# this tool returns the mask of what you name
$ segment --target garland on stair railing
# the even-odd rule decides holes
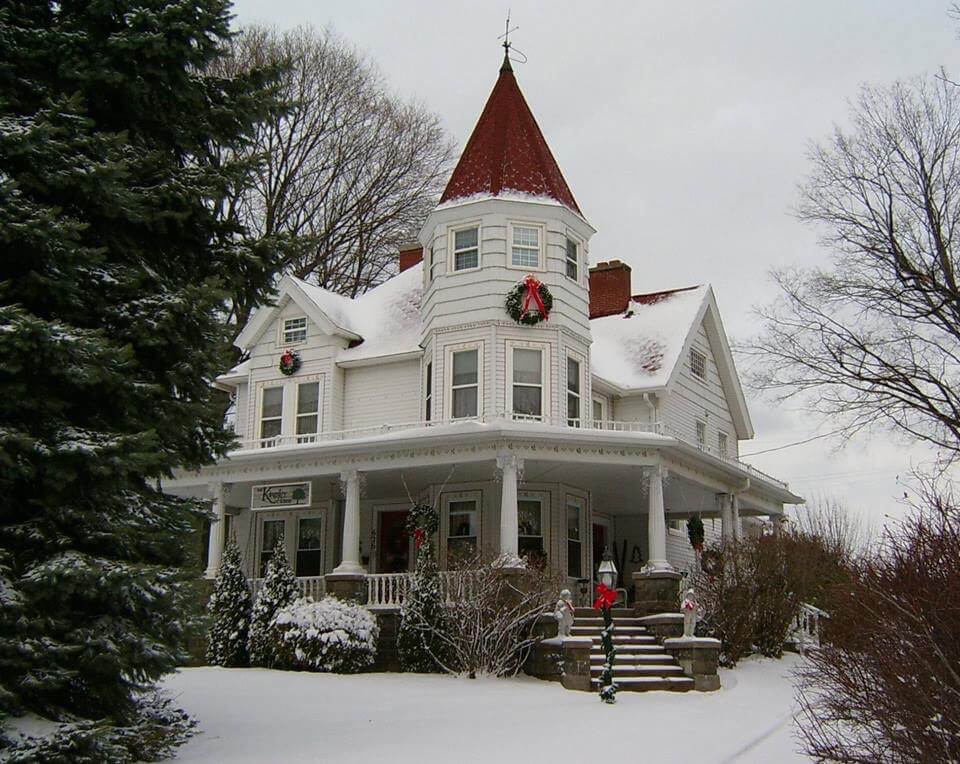
[[[593,605],[594,609],[602,612],[605,626],[601,632],[601,645],[604,651],[605,659],[600,680],[600,699],[607,703],[612,704],[616,702],[617,686],[613,680],[613,666],[616,654],[613,638],[614,626],[612,615],[612,606],[617,598],[616,590],[608,588],[604,583],[600,583],[596,589],[597,597]]]

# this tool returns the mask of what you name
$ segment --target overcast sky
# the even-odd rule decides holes
[[[582,210],[598,232],[591,242],[591,261],[619,258],[631,264],[637,292],[708,282],[714,287],[729,336],[744,341],[756,330],[751,308],[775,296],[767,271],[782,265],[827,263],[828,253],[818,246],[816,233],[795,221],[796,187],[807,171],[806,148],[847,118],[847,102],[863,83],[882,83],[959,68],[957,26],[947,15],[949,0],[884,0],[730,1],[721,3],[607,2],[386,2],[291,0],[236,0],[237,23],[268,22],[283,28],[299,25],[330,26],[377,62],[393,88],[404,97],[418,99],[440,115],[459,147],[463,146],[495,81],[502,56],[497,37],[511,8],[514,45],[530,59],[514,67],[521,87]],[[794,490],[808,497],[826,493],[879,521],[902,514],[903,487],[896,478],[931,455],[876,435],[836,450],[828,439],[749,458],[757,466],[789,481]],[[767,402],[748,392],[757,438],[740,444],[743,454],[779,447],[835,428],[812,415]]]

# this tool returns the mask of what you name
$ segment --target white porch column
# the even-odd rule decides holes
[[[225,540],[226,488],[222,482],[210,484],[210,490],[213,498],[212,511],[214,518],[211,524],[208,545],[208,564],[205,573],[205,577],[214,578],[219,572]]]
[[[360,474],[354,469],[341,472],[340,478],[344,487],[345,503],[342,544],[342,561],[332,573],[336,574],[366,575],[366,571],[360,563],[359,555],[360,527]]]
[[[664,469],[660,466],[655,466],[649,470],[648,477],[648,555],[647,570],[669,571],[673,568],[666,559],[666,528],[663,495],[663,477]]]
[[[502,567],[521,567],[525,564],[518,556],[518,492],[517,484],[523,469],[523,459],[513,454],[502,454],[497,457],[497,467],[500,472],[501,484],[500,541],[498,564]]]
[[[742,539],[742,526],[740,518],[739,503],[738,495],[734,494],[731,497],[731,508],[733,539],[739,543]]]
[[[721,535],[723,543],[730,543],[735,540],[734,531],[733,504],[733,494],[721,494],[717,496],[721,506]]]

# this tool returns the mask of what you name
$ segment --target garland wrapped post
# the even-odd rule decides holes
[[[528,274],[523,281],[517,283],[507,295],[505,305],[507,312],[514,321],[521,324],[531,326],[548,319],[553,303],[552,295],[546,285],[537,279],[532,274]]]
[[[443,595],[436,561],[433,554],[432,538],[439,529],[439,513],[435,507],[427,504],[416,504],[411,508],[407,521],[407,530],[413,534],[416,551],[416,561],[415,570],[401,610],[401,618],[397,643],[401,669],[410,672],[441,672],[444,656],[444,624]]]
[[[616,703],[617,686],[613,680],[613,668],[616,652],[613,640],[614,626],[612,615],[612,606],[617,598],[616,590],[608,588],[604,583],[600,583],[596,588],[597,597],[593,605],[593,609],[602,611],[605,626],[601,632],[601,645],[604,651],[605,659],[600,680],[600,699],[606,703],[611,704]]]
[[[705,534],[704,525],[698,514],[689,518],[686,523],[688,536],[690,544],[696,552],[698,556],[702,554],[704,545]]]

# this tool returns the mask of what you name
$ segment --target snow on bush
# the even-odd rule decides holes
[[[379,629],[374,616],[362,606],[329,596],[317,602],[307,599],[299,599],[278,611],[271,624],[278,668],[343,673],[356,672],[373,665]]]

